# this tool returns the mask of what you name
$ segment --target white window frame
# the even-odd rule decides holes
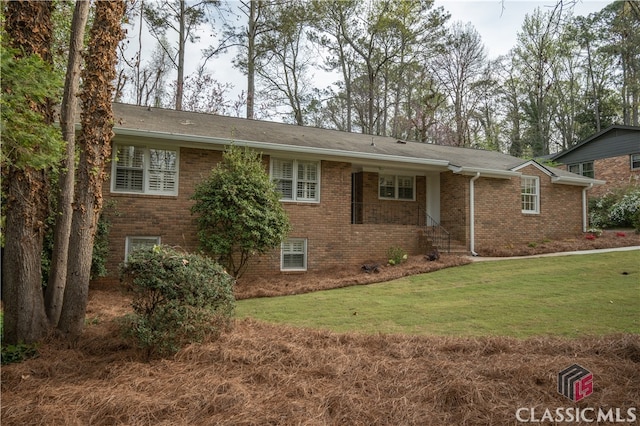
[[[520,198],[522,213],[527,214],[540,214],[540,181],[539,177],[535,176],[527,176],[523,175],[521,178],[521,196]],[[529,201],[526,202],[527,205],[533,204],[533,209],[525,208],[525,197],[532,197],[533,202]],[[526,191],[531,188],[534,188],[534,192],[528,192]]]
[[[115,144],[113,149],[112,158],[111,183],[111,193],[139,194],[169,196],[174,196],[178,195],[179,179],[179,170],[180,166],[179,149],[172,149],[167,147],[157,146],[147,146],[131,144]],[[153,189],[153,174],[157,172],[161,180],[165,179],[162,169],[154,170],[151,169],[151,151],[155,150],[160,151],[166,151],[175,153],[175,171],[167,171],[164,173],[173,173],[173,178],[174,184],[172,190],[161,190]],[[128,169],[136,169],[142,171],[142,190],[117,189],[117,173],[119,169]],[[142,152],[142,163],[141,167],[129,167],[118,164],[118,149],[129,147]]]
[[[631,170],[640,170],[640,153],[630,154],[630,166]],[[634,163],[635,163],[639,164],[635,167],[634,168]]]
[[[126,236],[125,241],[125,250],[124,261],[127,262],[129,255],[133,250],[137,246],[152,246],[161,244],[161,236]],[[135,244],[135,240],[138,240],[138,244]],[[144,241],[144,243],[140,242]]]
[[[281,261],[280,267],[281,271],[307,271],[308,251],[308,244],[306,238],[289,238],[281,243]],[[285,256],[290,255],[301,255],[303,256],[302,265],[290,266],[285,266]],[[296,250],[296,245],[302,248],[302,250]]]
[[[594,161],[587,161],[589,162],[576,163],[568,165],[568,171],[581,175],[586,177],[595,178]],[[586,171],[585,170],[585,165],[590,165],[591,169]]]
[[[382,200],[414,201],[415,201],[416,185],[416,181],[415,176],[402,175],[384,174],[379,174],[378,179],[378,198]],[[411,187],[412,193],[411,198],[400,197],[400,188],[406,188],[406,186],[402,186],[402,181],[407,179],[411,179]],[[394,192],[393,196],[383,196],[381,193],[381,188],[383,183],[387,183],[386,188],[391,188],[390,182],[393,181]]]
[[[291,181],[291,196],[286,196],[283,192],[280,201],[286,202],[297,202],[320,203],[321,171],[321,161],[315,161],[301,160],[293,159],[272,157],[270,160],[270,176],[277,186],[280,181]],[[280,164],[290,164],[290,176],[282,176]],[[315,179],[308,179],[308,166],[315,166]],[[309,194],[315,190],[315,194],[312,196]]]

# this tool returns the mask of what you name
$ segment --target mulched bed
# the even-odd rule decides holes
[[[247,279],[242,278],[237,282],[235,294],[237,299],[260,297],[268,297],[297,294],[356,285],[361,285],[387,281],[412,275],[430,272],[446,268],[467,264],[473,262],[469,256],[446,254],[441,254],[437,261],[429,261],[426,256],[409,256],[407,261],[399,265],[390,266],[381,261],[377,272],[364,272],[361,265],[347,265],[341,268],[332,268],[324,273],[312,272],[301,274],[281,275]],[[482,257],[500,257],[523,256],[550,253],[633,246],[640,246],[640,234],[627,230],[622,231],[605,231],[601,236],[590,239],[583,235],[563,240],[533,242],[529,244],[513,245],[506,247],[499,247],[479,253]]]

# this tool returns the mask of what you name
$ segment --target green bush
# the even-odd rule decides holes
[[[127,289],[134,293],[132,304],[134,313],[126,316],[123,321],[123,330],[126,337],[132,339],[137,346],[146,351],[147,359],[153,355],[164,356],[173,354],[189,343],[215,339],[222,331],[227,330],[230,326],[235,304],[233,293],[234,279],[218,264],[209,258],[200,255],[184,253],[167,246],[154,246],[153,249],[142,249],[134,251],[129,257],[127,263],[121,266],[121,280]]]
[[[39,355],[36,344],[28,344],[20,343],[15,345],[3,345],[1,349],[1,364],[5,365],[13,363],[18,363],[28,359],[37,357]]]
[[[280,200],[281,195],[267,173],[261,155],[247,148],[242,148],[232,145],[227,148],[220,163],[212,170],[210,176],[197,186],[192,197],[195,202],[191,209],[192,214],[197,215],[198,233],[201,250],[218,259],[234,277],[239,278],[247,268],[249,259],[255,255],[263,254],[280,246],[290,229],[289,219]]]
[[[398,265],[406,261],[408,257],[406,251],[399,247],[390,247],[387,252],[388,262],[391,265]]]
[[[636,231],[640,231],[640,186],[630,186],[624,189],[610,192],[601,197],[595,198],[590,200],[590,222],[591,226],[601,228],[624,227],[633,227]]]

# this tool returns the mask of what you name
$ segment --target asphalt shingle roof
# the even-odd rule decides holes
[[[493,151],[400,141],[390,137],[376,136],[264,121],[252,120],[201,113],[188,112],[113,103],[115,119],[114,129],[116,133],[123,130],[152,137],[159,133],[179,140],[197,136],[202,143],[220,143],[220,139],[231,141],[250,141],[282,147],[298,147],[339,152],[346,157],[361,154],[384,157],[391,156],[404,158],[409,162],[414,159],[443,161],[454,167],[461,167],[467,169],[483,169],[507,172],[527,161],[519,158]],[[546,167],[553,175],[579,177],[580,176],[554,168]]]

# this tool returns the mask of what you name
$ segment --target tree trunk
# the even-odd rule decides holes
[[[256,16],[257,0],[250,0],[249,3],[248,40],[247,69],[247,94],[246,117],[248,119],[254,119],[255,80],[255,49],[256,27]]]
[[[178,62],[177,73],[177,79],[176,98],[175,109],[179,111],[182,110],[182,106],[184,89],[184,77],[185,55],[186,30],[185,23],[186,16],[185,7],[185,0],[180,0],[179,32]]]
[[[54,246],[48,283],[45,295],[45,309],[51,326],[56,327],[59,319],[62,306],[66,281],[68,250],[72,219],[72,207],[74,188],[75,160],[75,112],[77,104],[77,95],[80,75],[81,53],[90,5],[90,0],[77,0],[75,7],[72,24],[69,53],[61,111],[61,125],[63,138],[66,143],[66,157],[63,161],[59,181],[58,213],[55,220]]]
[[[83,90],[80,96],[83,106],[81,116],[82,129],[77,142],[81,150],[77,176],[72,227],[69,246],[70,257],[68,263],[67,282],[64,294],[64,301],[58,326],[59,330],[74,344],[82,332],[87,304],[93,243],[97,221],[102,205],[102,185],[105,178],[105,162],[110,157],[113,122],[112,101],[113,87],[112,82],[116,74],[115,67],[117,60],[116,48],[124,35],[121,24],[125,9],[124,0],[113,0],[96,2],[96,14],[91,31],[88,53],[82,75],[83,83]]]
[[[48,331],[42,290],[41,255],[43,247],[44,224],[48,211],[48,186],[45,172],[36,170],[29,166],[20,168],[9,165],[3,172],[3,185],[5,189],[5,206],[6,212],[4,256],[2,273],[3,329],[3,344],[31,343],[40,340]],[[52,28],[51,16],[54,4],[50,2],[26,1],[14,1],[3,4],[5,19],[5,26],[8,42],[12,47],[20,49],[23,55],[37,55],[47,62],[52,62],[51,50]],[[53,123],[53,109],[50,101],[43,104],[32,103],[32,109],[42,114],[48,123]]]
[[[47,202],[43,202],[44,173],[31,169],[10,171],[7,176],[6,201],[5,247],[4,248],[2,298],[4,309],[3,327],[4,335],[3,344],[32,343],[41,340],[49,330],[44,307],[42,288],[41,257],[44,231],[43,220],[46,215]]]
[[[594,117],[596,125],[596,133],[599,133],[601,129],[600,116],[599,95],[597,89],[593,71],[591,52],[591,48],[589,40],[590,35],[586,35],[586,40],[587,63],[588,71],[588,78],[591,81],[593,101]]]

